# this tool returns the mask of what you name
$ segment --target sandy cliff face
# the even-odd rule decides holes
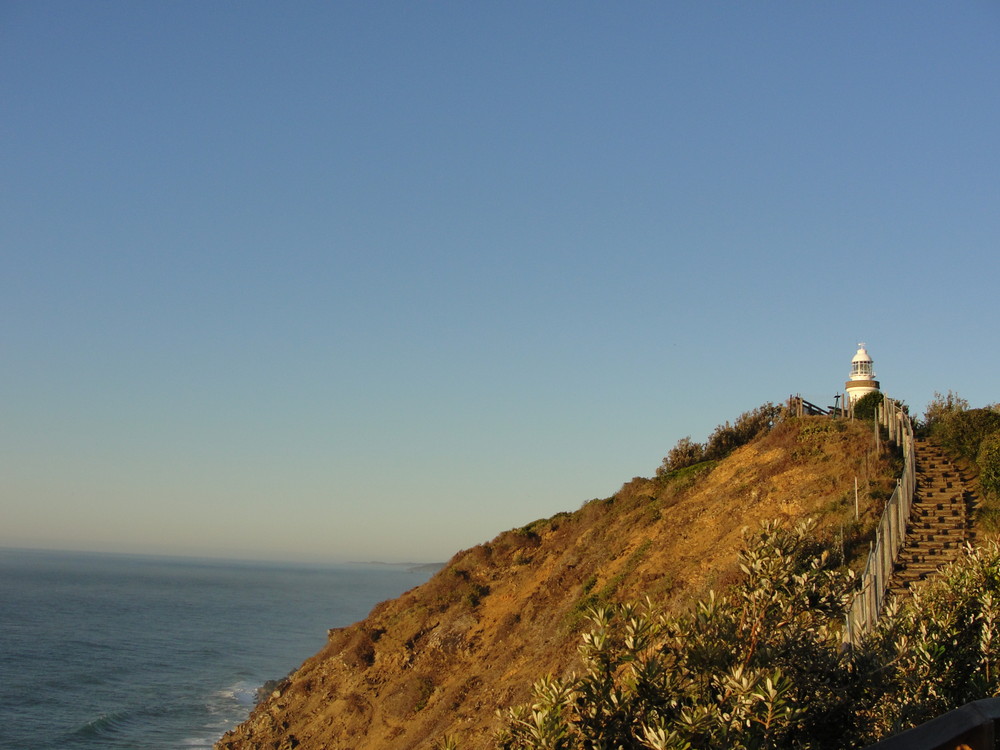
[[[773,518],[792,520],[815,514],[827,530],[839,530],[845,509],[853,511],[855,475],[867,486],[869,475],[887,481],[885,462],[872,458],[870,432],[860,425],[808,418],[788,422],[714,466],[694,467],[669,480],[633,479],[609,500],[593,501],[579,510],[503,533],[489,543],[459,553],[427,583],[375,608],[364,621],[332,633],[326,648],[306,662],[241,725],[218,742],[219,750],[284,749],[390,750],[431,746],[447,734],[455,735],[466,749],[489,747],[497,708],[526,700],[533,681],[547,673],[562,673],[574,668],[583,612],[591,602],[649,595],[679,607],[709,586],[723,586],[737,577],[735,562],[743,529]],[[879,509],[873,499],[866,510],[871,519]]]

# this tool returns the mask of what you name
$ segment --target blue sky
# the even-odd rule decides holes
[[[843,385],[858,341],[866,341],[885,390],[921,411],[935,391],[955,390],[976,405],[1000,401],[996,290],[1000,269],[1000,5],[994,2],[512,3],[13,2],[0,7],[0,545],[291,559],[441,560],[515,526],[609,495],[634,475],[649,476],[678,437],[704,439],[716,424],[794,392],[826,404]]]

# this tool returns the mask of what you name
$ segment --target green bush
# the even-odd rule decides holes
[[[991,409],[980,408],[949,412],[938,418],[930,429],[931,435],[947,449],[971,461],[975,461],[984,440],[993,433],[1000,432],[1000,413]]]
[[[843,616],[852,579],[831,569],[826,559],[808,540],[804,530],[789,532],[772,525],[759,534],[740,559],[745,578],[727,598],[711,595],[692,612],[678,616],[659,614],[652,605],[626,604],[592,610],[593,631],[584,634],[581,649],[585,672],[563,679],[547,678],[536,684],[533,704],[509,710],[497,746],[520,750],[548,748],[671,748],[704,747],[755,748],[804,745],[806,739],[830,737],[807,746],[838,748],[845,729],[852,729],[852,716],[844,707],[851,670],[845,665],[851,656],[841,651],[839,631],[829,625]]]
[[[878,408],[882,403],[884,396],[880,391],[874,391],[863,396],[854,403],[853,408],[854,418],[864,420],[875,420]]]
[[[869,713],[876,737],[894,734],[972,701],[997,695],[1000,688],[1000,547],[993,543],[980,548],[967,547],[961,560],[946,567],[930,584],[916,590],[904,606],[885,612],[879,627],[866,644],[858,668],[881,670],[882,679],[875,684],[883,692],[873,700],[868,695],[859,700],[855,710]]]
[[[656,475],[662,476],[707,460],[717,460],[723,458],[737,448],[747,444],[759,435],[770,430],[779,419],[782,412],[781,408],[769,402],[743,414],[731,426],[728,421],[722,425],[717,426],[705,444],[695,442],[688,436],[680,439],[663,460],[661,466],[657,468]]]
[[[936,391],[925,411],[922,427],[928,430],[949,414],[969,409],[969,402],[950,390],[946,396]]]
[[[985,438],[981,443],[976,462],[980,471],[979,479],[982,490],[989,496],[994,499],[1000,500],[1000,432],[996,432]]]
[[[781,413],[781,408],[771,403],[766,403],[756,408],[740,415],[732,426],[727,422],[723,425],[718,425],[710,436],[706,445],[704,459],[713,460],[723,458],[737,448],[748,443],[760,434],[769,431],[777,421]]]
[[[705,446],[692,440],[690,435],[680,439],[674,447],[670,450],[657,471],[657,476],[663,476],[669,473],[701,462],[704,458]]]

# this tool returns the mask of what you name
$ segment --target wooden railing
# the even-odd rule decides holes
[[[865,750],[996,750],[997,725],[1000,720],[1000,698],[990,698],[972,702],[929,721],[919,726],[888,738]]]
[[[898,556],[905,543],[906,530],[915,491],[915,450],[912,423],[897,402],[884,398],[878,414],[878,423],[887,430],[889,441],[902,449],[903,468],[896,487],[884,510],[851,606],[846,617],[845,645],[854,646],[877,624]],[[972,702],[911,729],[871,745],[865,750],[998,750],[1000,735],[1000,698],[989,698]],[[794,416],[814,414],[837,416],[832,410],[823,410],[796,396],[789,398],[789,413]]]
[[[901,447],[903,456],[903,468],[895,489],[884,510],[876,531],[859,585],[846,618],[844,644],[856,645],[877,623],[899,554],[905,542],[906,529],[912,505],[915,486],[915,464],[913,430],[911,421],[898,403],[886,397],[878,408],[877,422],[887,430],[889,442]],[[853,418],[853,406],[845,393],[843,402],[849,406],[845,409],[837,407],[825,409],[807,401],[799,395],[789,396],[787,408],[790,416],[845,416]]]
[[[819,415],[822,416],[833,416],[833,411],[821,407],[806,400],[799,395],[794,395],[789,397],[787,406],[789,415],[798,417]]]
[[[912,504],[915,485],[915,461],[912,423],[896,401],[885,398],[879,410],[878,422],[888,430],[889,441],[901,447],[903,455],[903,468],[896,487],[883,512],[864,570],[859,580],[860,585],[846,617],[845,644],[856,645],[874,626],[878,620],[898,556],[905,542],[906,530]]]

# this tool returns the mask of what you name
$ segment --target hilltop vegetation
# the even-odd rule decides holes
[[[496,744],[505,750],[579,749],[592,747],[685,750],[694,747],[760,748],[770,747],[825,748],[862,747],[976,699],[1000,695],[1000,547],[995,541],[973,550],[901,601],[890,602],[876,630],[854,648],[844,649],[841,625],[856,587],[850,568],[834,563],[828,545],[819,544],[805,524],[792,533],[771,524],[750,539],[740,558],[742,576],[726,594],[711,592],[688,611],[665,614],[651,601],[590,609],[591,628],[579,646],[583,669],[560,678],[546,677],[536,683],[531,702],[508,710]],[[995,407],[970,410],[966,402],[950,392],[946,397],[935,394],[921,428],[957,456],[977,464],[984,495],[995,504],[1000,453],[1000,415]],[[705,455],[684,438],[663,462],[668,469],[681,465],[693,455]],[[872,397],[860,412],[862,418],[872,418],[878,401]],[[988,503],[980,516],[996,513]]]
[[[977,473],[982,502],[976,513],[976,521],[980,530],[990,536],[1000,536],[1000,404],[994,404],[981,408],[970,408],[968,401],[949,390],[946,396],[936,392],[927,408],[919,431],[928,435]]]
[[[590,612],[591,627],[580,644],[582,671],[559,678],[547,677],[536,682],[531,702],[506,711],[496,746],[505,750],[583,750],[587,748],[670,750],[723,747],[744,750],[781,747],[821,750],[862,747],[977,699],[1000,694],[1000,590],[1000,549],[995,542],[973,551],[904,601],[891,604],[875,631],[854,649],[844,649],[840,626],[854,590],[851,574],[831,564],[830,555],[813,541],[805,524],[793,532],[770,525],[751,538],[740,559],[744,575],[727,595],[712,594],[681,614],[662,613],[652,602],[597,608]],[[458,744],[446,739],[440,746],[454,750]]]
[[[766,403],[755,409],[744,413],[738,417],[733,425],[728,422],[716,427],[704,444],[692,441],[690,436],[680,439],[663,460],[656,473],[660,478],[682,469],[706,461],[713,461],[726,457],[734,450],[748,443],[759,435],[769,431],[776,423],[782,415],[782,409],[771,403]]]
[[[427,747],[444,736],[455,736],[464,748],[494,747],[494,733],[501,725],[494,709],[524,703],[540,675],[565,676],[585,665],[576,647],[593,610],[650,595],[662,613],[680,615],[711,588],[725,590],[745,579],[739,557],[746,528],[756,529],[772,518],[790,526],[807,517],[813,519],[814,542],[828,549],[830,564],[842,570],[867,550],[867,539],[894,484],[893,456],[876,452],[870,425],[812,417],[776,421],[729,454],[627,481],[614,496],[585,502],[578,511],[561,513],[500,534],[492,541],[458,553],[428,583],[374,609],[366,620],[331,633],[327,646],[282,683],[248,720],[218,743],[219,748],[351,747],[355,750]],[[854,519],[854,478],[859,480],[861,517]]]

